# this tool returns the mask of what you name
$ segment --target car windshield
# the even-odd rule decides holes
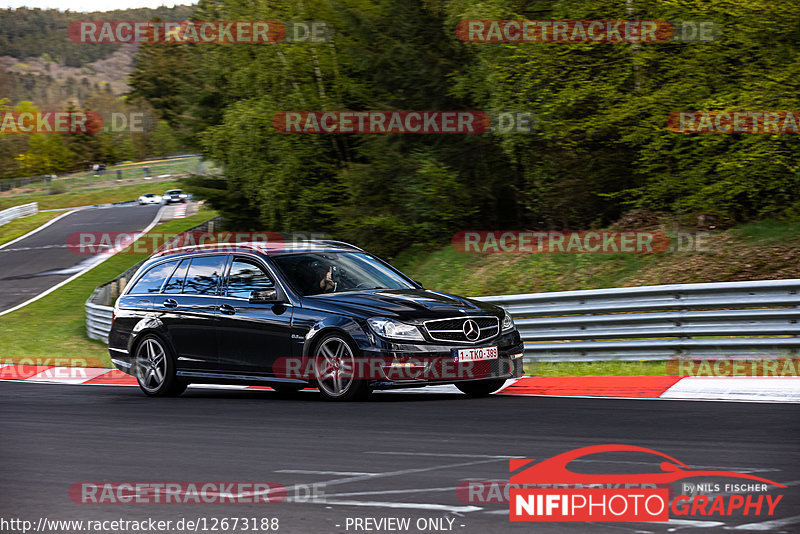
[[[166,193],[168,194],[179,194],[183,191],[179,190],[171,190]]]
[[[281,255],[273,257],[275,263],[295,290],[304,296],[328,293],[376,289],[409,289],[415,287],[400,275],[368,254],[357,252],[311,252]]]

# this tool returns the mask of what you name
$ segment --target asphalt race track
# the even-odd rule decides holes
[[[2,420],[0,487],[0,516],[28,519],[159,519],[244,517],[279,518],[280,532],[313,533],[357,532],[346,524],[348,518],[409,517],[454,519],[451,532],[724,532],[747,523],[763,523],[742,531],[798,532],[800,525],[800,423],[796,404],[579,399],[498,396],[474,400],[456,395],[387,392],[375,394],[369,402],[337,404],[320,402],[312,391],[286,397],[268,390],[192,389],[177,399],[148,399],[135,387],[46,385],[0,382],[0,416]],[[634,444],[664,452],[696,468],[732,470],[751,473],[789,485],[770,525],[760,519],[691,517],[667,523],[509,523],[507,504],[470,504],[458,501],[454,488],[462,479],[508,480],[508,456],[542,459],[579,447],[610,443]],[[193,481],[274,481],[285,485],[294,501],[277,504],[75,504],[67,493],[72,484],[85,481],[146,482]],[[629,456],[583,463],[587,473],[652,472],[653,467]],[[313,483],[321,483],[318,502],[301,502]]]
[[[87,232],[137,232],[147,227],[157,214],[160,205],[146,206],[116,206],[105,208],[86,208],[65,216],[42,230],[0,249],[0,312],[20,304],[75,274],[81,270],[84,262],[91,261],[91,256],[74,253],[67,245],[69,236],[74,233]]]

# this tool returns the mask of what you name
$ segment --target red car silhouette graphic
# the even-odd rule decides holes
[[[521,471],[520,468],[536,461],[532,459],[510,459],[509,464],[509,472],[520,471],[510,477],[509,483],[522,485],[561,484],[666,484],[687,478],[716,476],[746,479],[770,484],[782,488],[787,487],[781,484],[758,476],[731,471],[717,470],[696,470],[674,458],[658,451],[638,446],[618,444],[609,444],[585,447],[566,452],[537,463]],[[592,474],[576,473],[567,469],[567,464],[577,459],[589,455],[604,452],[642,452],[659,456],[667,460],[660,463],[661,472],[634,474]]]

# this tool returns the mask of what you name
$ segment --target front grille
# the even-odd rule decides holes
[[[477,343],[498,335],[499,329],[499,318],[491,316],[482,316],[480,317],[463,317],[448,319],[432,320],[424,323],[426,330],[433,340],[464,343]],[[478,333],[478,337],[473,339],[468,338],[465,332],[465,323],[469,320],[473,321],[477,325]]]

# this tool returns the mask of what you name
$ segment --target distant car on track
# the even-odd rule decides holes
[[[188,195],[179,189],[167,191],[163,197],[166,203],[166,204],[175,203],[183,203],[187,202]]]
[[[160,195],[149,193],[151,194],[144,194],[139,197],[138,202],[139,205],[158,204],[162,203],[162,198]]]
[[[463,392],[472,396],[485,396],[501,388],[507,378],[522,376],[523,342],[509,314],[495,305],[428,290],[387,263],[352,244],[330,241],[312,241],[299,243],[244,243],[187,247],[158,252],[142,265],[115,304],[108,349],[115,367],[136,377],[143,392],[151,396],[178,395],[191,383],[266,385],[285,393],[316,385],[325,400],[348,400],[363,397],[372,390],[454,383]]]

